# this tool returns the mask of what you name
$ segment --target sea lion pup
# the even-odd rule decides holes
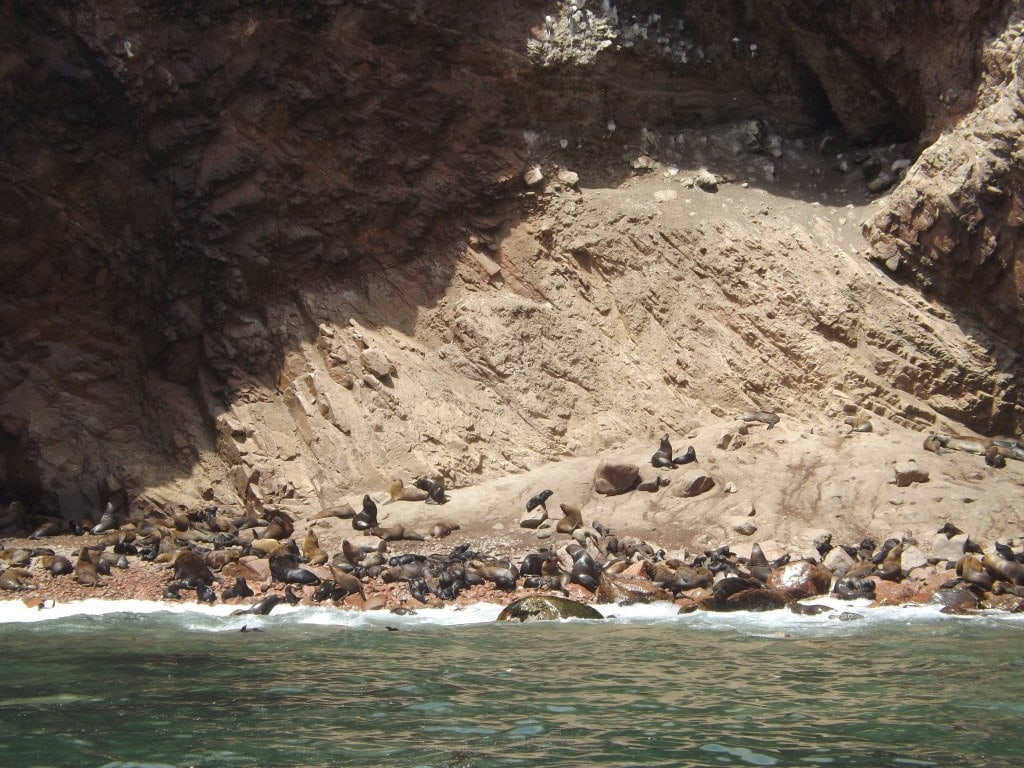
[[[675,467],[672,454],[673,450],[667,433],[660,438],[660,444],[658,450],[651,456],[651,463],[653,467],[671,469]]]
[[[31,579],[33,575],[28,569],[17,567],[11,567],[0,573],[0,589],[12,591],[23,591],[32,589],[33,585],[25,580]]]
[[[529,512],[539,506],[546,512],[546,500],[551,497],[554,491],[549,490],[542,490],[542,491],[530,498],[526,503],[526,510]]]
[[[780,417],[772,410],[760,410],[749,413],[742,414],[737,417],[740,420],[749,423],[762,423],[766,424],[766,431],[773,427],[780,421]]]
[[[108,501],[99,522],[90,529],[90,533],[95,534],[103,533],[116,527],[115,520],[115,508],[112,502]]]
[[[571,534],[574,530],[582,525],[582,513],[579,507],[571,504],[563,503],[559,504],[564,516],[559,521],[556,526],[556,531],[559,533]]]
[[[366,530],[379,527],[378,518],[378,509],[372,498],[368,494],[363,496],[362,509],[352,518],[352,527],[356,530],[366,531]]]
[[[225,589],[222,593],[222,600],[226,601],[233,598],[241,598],[250,597],[254,594],[251,588],[249,587],[245,578],[240,576],[235,578],[235,583]]]
[[[1003,452],[1005,449],[993,444],[984,454],[984,459],[986,464],[995,468],[1005,468],[1006,464],[1006,459]]]
[[[460,530],[460,524],[450,521],[444,520],[435,522],[429,529],[429,535],[434,538],[441,538],[446,537],[456,530]]]
[[[187,549],[180,552],[175,559],[173,565],[174,576],[175,580],[181,582],[186,588],[197,589],[198,584],[211,585],[215,578],[214,574],[199,555],[192,551]]]
[[[992,444],[1002,449],[1002,455],[1006,458],[1017,460],[1024,461],[1024,445],[1018,439],[1003,437],[996,437],[991,440]]]
[[[392,480],[390,488],[390,498],[388,503],[396,501],[423,501],[427,499],[428,495],[427,491],[417,487],[408,487],[404,485],[402,480],[397,478]]]
[[[267,517],[269,523],[266,529],[262,532],[261,538],[283,540],[290,538],[294,532],[294,520],[286,513],[281,510],[272,510]]]
[[[420,489],[427,492],[428,496],[425,503],[432,504],[444,504],[448,501],[443,484],[439,481],[424,476],[419,478],[415,481],[415,486]]]
[[[851,432],[863,432],[865,433],[873,431],[873,426],[870,418],[862,415],[857,416],[849,416],[844,419],[843,423],[851,427]]]
[[[269,555],[270,572],[274,580],[288,584],[319,584],[321,580],[316,574],[311,571],[301,568],[289,548],[284,545]]]
[[[426,538],[423,535],[408,529],[401,523],[397,523],[387,528],[371,528],[367,533],[377,536],[385,541],[398,541],[403,540],[422,541]]]
[[[99,577],[96,564],[92,558],[92,554],[86,547],[82,547],[74,568],[76,580],[79,584],[86,586],[99,586],[103,584]]]
[[[327,563],[328,559],[328,555],[320,546],[315,532],[310,528],[303,540],[301,548],[303,558],[311,565],[315,566]]]
[[[672,464],[675,466],[679,466],[691,463],[696,462],[697,458],[694,447],[691,444],[683,454],[672,459]]]
[[[42,568],[49,571],[54,576],[64,575],[74,572],[74,566],[66,556],[56,555],[47,555],[40,558],[39,563]]]

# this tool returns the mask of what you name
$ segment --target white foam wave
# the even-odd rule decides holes
[[[269,616],[231,615],[243,606],[125,600],[90,600],[61,603],[42,609],[29,607],[19,601],[0,601],[0,624],[32,623],[79,617],[100,617],[121,614],[178,616],[183,629],[194,631],[237,631],[243,627],[254,628],[283,624],[379,628],[385,626],[460,626],[494,622],[502,608],[499,604],[479,603],[463,607],[421,608],[413,614],[399,615],[386,611],[359,611],[329,607],[277,606]],[[828,606],[832,611],[815,615],[800,615],[787,610],[725,613],[702,611],[679,615],[677,605],[666,602],[626,605],[598,605],[594,607],[614,624],[673,623],[689,629],[728,630],[767,637],[781,637],[838,630],[857,631],[859,627],[896,623],[942,621],[979,621],[978,616],[954,616],[942,614],[938,605],[912,605],[870,608],[867,600],[845,601],[830,597],[820,597],[802,602]],[[985,612],[981,621],[1024,622],[1024,614]]]

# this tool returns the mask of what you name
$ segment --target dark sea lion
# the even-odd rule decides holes
[[[444,487],[442,483],[426,476],[418,478],[415,482],[415,486],[420,489],[427,492],[428,496],[425,503],[432,504],[442,504],[447,503],[448,499],[445,493]]]
[[[772,568],[758,543],[755,542],[752,546],[751,554],[747,564],[752,577],[763,583],[767,581],[771,573]]]
[[[99,522],[90,529],[90,533],[97,534],[103,533],[116,527],[115,514],[115,509],[112,502],[108,502]]]
[[[214,604],[218,597],[212,587],[199,581],[196,585],[196,590],[197,602],[204,603]]]
[[[249,587],[245,578],[238,576],[234,584],[225,589],[222,593],[222,600],[227,601],[228,599],[250,597],[254,594],[250,587]]]
[[[306,584],[311,585],[320,583],[320,578],[311,571],[301,568],[292,553],[285,547],[281,547],[269,556],[270,571],[274,580],[288,584]]]
[[[653,467],[671,469],[675,467],[673,460],[671,442],[667,433],[660,438],[659,449],[651,456],[651,463]]]
[[[691,463],[696,462],[697,458],[695,450],[693,446],[689,446],[684,454],[673,458],[671,463],[675,466],[679,466]]]
[[[267,596],[260,601],[248,608],[243,610],[236,610],[231,613],[232,616],[245,615],[268,615],[277,606],[288,601],[285,597],[276,594],[272,594]]]
[[[550,490],[542,490],[542,491],[530,498],[526,503],[526,510],[529,512],[539,506],[546,512],[546,501],[554,493]]]
[[[862,598],[873,600],[875,597],[875,583],[872,579],[844,577],[838,580],[834,586],[833,593],[837,595],[842,599],[850,600]]]
[[[362,509],[352,518],[352,525],[354,529],[364,531],[373,528],[379,527],[377,506],[369,495],[364,495],[362,503]]]

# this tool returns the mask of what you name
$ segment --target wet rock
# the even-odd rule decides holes
[[[819,563],[803,560],[790,563],[775,569],[770,574],[766,585],[770,589],[774,589],[787,595],[792,599],[800,599],[817,595],[827,594],[831,584],[832,575],[829,569]]]
[[[511,603],[503,609],[497,618],[498,621],[532,621],[555,620],[572,618],[591,619],[600,619],[604,618],[597,610],[584,603],[562,597],[537,595],[519,599]]]

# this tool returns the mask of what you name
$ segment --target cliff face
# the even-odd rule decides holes
[[[1020,267],[1015,235],[1019,225],[1017,26],[1005,2],[943,3],[693,2],[682,16],[668,2],[590,3],[575,20],[564,3],[326,2],[6,3],[0,12],[0,318],[0,483],[75,516],[87,514],[112,487],[233,502],[255,498],[315,505],[398,472],[441,472],[454,485],[609,446],[724,408],[778,404],[804,419],[841,406],[866,408],[910,427],[957,423],[986,432],[1019,430]],[[891,196],[874,209],[864,231],[882,263],[945,304],[929,305],[897,284],[881,284],[855,253],[852,213],[826,228],[810,215],[744,196],[664,218],[637,181],[700,169],[809,206],[825,188],[859,212],[867,202],[859,183],[835,175],[835,153],[872,163],[886,154],[857,149],[879,140],[922,141],[923,153]],[[526,188],[523,169],[536,162],[550,178],[562,165],[581,178]],[[791,216],[770,227],[750,215],[766,207]]]

